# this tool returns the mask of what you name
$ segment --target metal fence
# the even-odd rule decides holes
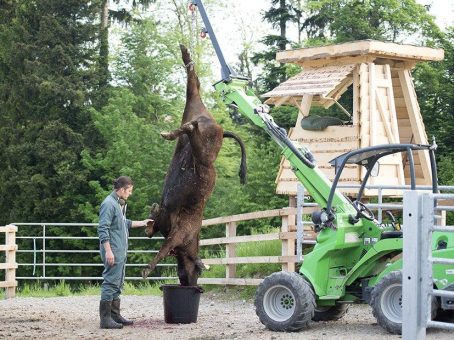
[[[86,280],[101,280],[102,266],[101,261],[94,261],[99,253],[98,238],[94,236],[72,236],[79,233],[80,229],[85,227],[94,228],[98,225],[94,223],[13,223],[18,226],[17,240],[19,247],[17,254],[30,253],[29,261],[17,261],[20,268],[30,267],[30,275],[17,277],[18,280]],[[301,187],[298,197],[298,206],[296,246],[296,262],[300,262],[302,258],[302,249],[304,241],[304,227],[312,224],[308,215],[316,208],[317,204],[306,201]],[[403,192],[411,188],[407,186],[384,186],[372,185],[365,188],[377,191],[377,202],[366,204],[370,208],[377,211],[377,219],[381,224],[384,210],[403,210],[403,202],[383,202],[385,190],[399,190]],[[145,237],[130,237],[131,244],[128,253],[129,257],[135,254],[150,254],[150,257],[158,252],[156,241],[161,241],[163,237],[153,237],[151,240]],[[48,274],[51,267],[91,267],[90,273],[99,272],[97,276],[88,275],[82,276],[61,275],[53,276]],[[61,263],[52,261],[52,254],[60,254],[60,253],[86,254],[84,262]],[[78,241],[83,241],[87,243],[82,249],[67,249],[51,247],[50,243],[55,240]],[[151,247],[147,250],[140,250],[135,247],[134,242],[139,242],[146,239]],[[58,235],[49,235],[49,229],[56,227],[67,228],[66,235],[63,231]],[[149,280],[176,280],[176,276],[151,276]],[[127,268],[134,267],[143,267],[147,264],[134,262],[126,264]],[[25,235],[22,231],[28,228],[33,228],[37,229],[35,233]],[[447,191],[454,191],[454,186],[439,186],[440,190]],[[175,267],[174,263],[160,263],[157,267]],[[339,188],[358,189],[360,185],[344,185]],[[126,280],[141,280],[142,276],[126,276]],[[431,186],[418,186],[417,190],[430,190]],[[454,207],[443,207],[447,210],[454,210]]]
[[[103,280],[101,275],[103,265],[100,260],[96,262],[92,260],[99,255],[99,239],[95,236],[70,236],[80,232],[81,228],[87,227],[96,228],[97,223],[14,223],[18,228],[18,236],[16,236],[16,241],[19,245],[17,253],[27,253],[32,255],[32,262],[18,262],[18,267],[30,267],[31,276],[17,276],[17,280],[35,280],[39,279],[52,280]],[[45,270],[51,267],[98,267],[99,276],[48,276]],[[86,249],[61,249],[49,247],[49,243],[53,240],[80,241],[85,241],[92,244],[87,244]],[[69,263],[49,262],[49,258],[54,254],[63,254],[86,254],[86,262],[73,262]],[[136,250],[128,249],[128,255],[136,253],[145,254],[154,254],[158,252],[158,249],[144,250]],[[151,276],[147,279],[154,280],[167,280],[176,279],[176,277],[170,276]],[[22,236],[24,230],[34,228],[40,230],[34,235]],[[49,230],[55,227],[60,227],[60,232],[65,235],[50,235]],[[125,267],[144,267],[148,264],[127,263]],[[150,241],[148,237],[129,237],[129,241],[145,240]],[[125,279],[130,280],[141,280],[143,277],[135,276],[126,276]],[[175,267],[175,264],[160,263],[157,267]],[[163,240],[163,237],[152,237],[152,244],[156,244],[156,241]],[[33,245],[30,247],[26,246],[23,241],[28,241]],[[41,269],[39,275],[36,275],[38,267]]]
[[[403,202],[384,202],[385,192],[391,190],[400,193],[401,198],[403,196],[404,192],[411,189],[410,185],[400,186],[370,185],[367,185],[365,189],[377,191],[377,203],[369,203],[365,205],[372,210],[377,211],[376,218],[379,224],[383,223],[383,212],[388,210],[403,211]],[[298,261],[302,261],[302,249],[303,245],[302,241],[304,236],[304,225],[312,225],[312,222],[303,218],[303,215],[311,213],[314,209],[318,209],[320,208],[317,203],[312,203],[305,200],[305,188],[300,184],[297,185],[297,206],[298,210],[297,223],[297,257]],[[446,192],[454,192],[454,186],[438,186],[439,191]],[[338,185],[339,189],[359,189],[361,185]],[[416,190],[423,191],[432,191],[432,186],[416,186]],[[454,211],[454,206],[442,206],[444,213],[450,211]],[[445,219],[445,215],[437,222],[443,224]]]
[[[454,266],[454,260],[445,258],[432,258],[432,235],[433,231],[454,232],[454,226],[441,226],[436,222],[442,217],[441,212],[453,208],[440,204],[449,200],[454,200],[454,194],[436,194],[418,191],[407,191],[404,195],[404,226],[412,226],[412,231],[406,233],[403,242],[403,308],[402,312],[403,318],[403,340],[421,340],[426,338],[426,328],[430,327],[454,330],[454,324],[450,323],[431,320],[431,312],[432,300],[434,296],[454,298],[454,291],[438,290],[433,288],[433,264],[444,264]]]

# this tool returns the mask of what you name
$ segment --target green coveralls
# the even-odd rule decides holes
[[[104,270],[102,274],[104,280],[101,287],[101,300],[111,301],[118,298],[121,293],[124,281],[125,273],[125,267],[127,256],[129,230],[132,225],[132,221],[127,219],[121,208],[117,194],[113,191],[102,203],[100,208],[99,217],[98,234],[100,242],[100,250],[101,256],[104,266]],[[109,266],[106,260],[105,251],[103,243],[109,241],[115,260],[114,266]]]

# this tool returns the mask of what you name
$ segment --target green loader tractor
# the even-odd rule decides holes
[[[362,201],[367,181],[377,170],[381,158],[396,153],[406,153],[410,169],[411,189],[416,190],[415,168],[413,157],[413,152],[429,152],[431,163],[433,192],[438,193],[435,155],[436,145],[402,144],[378,145],[348,152],[330,161],[337,171],[333,183],[317,168],[313,155],[308,148],[289,139],[286,131],[278,126],[269,114],[269,108],[256,97],[249,85],[249,79],[236,74],[230,66],[226,63],[201,0],[192,0],[191,5],[192,10],[198,8],[205,25],[204,32],[208,33],[221,65],[222,80],[213,85],[227,105],[233,107],[259,127],[263,128],[282,149],[282,153],[289,161],[296,176],[314,200],[322,209],[311,216],[318,234],[313,250],[304,256],[299,272],[278,272],[266,277],[258,287],[255,299],[256,312],[261,322],[268,328],[275,331],[298,331],[304,329],[313,321],[337,320],[346,313],[349,305],[355,303],[369,303],[378,323],[389,332],[400,334],[402,327],[402,252],[404,233],[416,232],[413,226],[403,226],[402,230],[395,225],[393,215],[388,212],[391,222],[388,226],[378,223],[373,213]],[[357,164],[367,169],[356,199],[352,201],[337,190],[342,171],[347,164]],[[454,259],[454,234],[439,232],[434,232],[432,242],[432,256]],[[435,289],[454,290],[454,275],[446,275],[450,265],[434,264],[433,280]],[[432,301],[432,318],[441,310],[448,310],[450,314],[454,309],[454,299],[446,297],[434,297]]]

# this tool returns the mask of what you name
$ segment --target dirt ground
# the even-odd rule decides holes
[[[0,301],[0,339],[144,339],[277,339],[381,339],[398,339],[402,337],[389,334],[377,325],[369,307],[365,305],[352,305],[344,318],[338,321],[313,323],[310,328],[298,333],[280,333],[268,331],[259,321],[256,315],[252,301],[238,300],[210,292],[202,294],[197,323],[187,324],[168,324],[164,323],[163,301],[162,297],[148,296],[122,296],[122,314],[135,321],[135,325],[118,330],[99,330],[98,304],[99,296],[43,298],[18,298]],[[454,332],[435,329],[428,330],[427,339],[453,339]]]

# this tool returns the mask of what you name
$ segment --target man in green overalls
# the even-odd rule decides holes
[[[101,256],[104,266],[103,276],[104,280],[101,287],[101,298],[99,310],[100,314],[100,327],[110,329],[114,328],[117,329],[121,328],[125,325],[131,325],[133,322],[122,317],[120,313],[120,296],[124,281],[127,255],[129,231],[131,227],[142,227],[146,226],[148,222],[153,220],[148,219],[141,221],[132,221],[126,218],[126,201],[131,194],[133,189],[133,183],[130,177],[122,176],[114,181],[112,193],[104,199],[100,207],[98,231]]]

